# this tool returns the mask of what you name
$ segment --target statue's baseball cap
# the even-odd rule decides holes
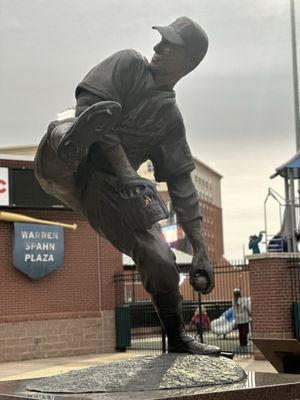
[[[156,30],[160,33],[163,38],[172,43],[185,47],[189,55],[193,56],[197,56],[203,59],[207,51],[208,47],[208,37],[206,33],[200,25],[187,17],[184,16],[177,19],[169,25],[165,26],[153,26],[152,28]]]

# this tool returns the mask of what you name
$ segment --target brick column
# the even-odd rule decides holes
[[[250,269],[250,288],[252,307],[252,330],[254,338],[294,338],[293,325],[293,299],[291,275],[291,271],[289,261],[296,256],[294,253],[268,253],[248,256]],[[260,359],[264,357],[256,347],[253,354],[256,359]]]

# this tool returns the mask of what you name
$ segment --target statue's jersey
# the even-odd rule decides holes
[[[79,84],[76,89],[76,97],[78,101],[83,92],[87,91],[99,97],[98,101],[105,100],[110,100],[118,102],[122,105],[122,115],[112,135],[111,143],[107,142],[107,147],[121,143],[132,166],[136,169],[145,161],[149,159],[153,162],[156,181],[163,181],[172,176],[194,170],[194,164],[187,141],[182,117],[176,103],[174,91],[165,91],[157,88],[149,69],[147,60],[134,50],[124,50],[116,53],[93,68]],[[94,145],[90,151],[90,159],[97,168],[103,168],[103,158],[99,157],[101,151],[100,146]]]

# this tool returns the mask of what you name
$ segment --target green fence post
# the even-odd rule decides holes
[[[124,306],[116,306],[115,312],[116,340],[116,350],[121,351],[126,351],[126,347],[130,347],[131,343],[131,329],[130,312],[130,308],[129,304]]]
[[[296,301],[293,303],[294,315],[294,324],[295,338],[299,340],[300,340],[300,301]]]

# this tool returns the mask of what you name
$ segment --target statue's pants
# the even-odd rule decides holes
[[[107,239],[118,249],[132,258],[137,266],[145,290],[153,296],[178,292],[179,277],[178,268],[175,261],[175,256],[162,236],[158,223],[147,231],[133,230],[125,223],[118,201],[119,195],[114,186],[115,177],[93,169],[85,159],[77,170],[73,171],[57,158],[55,150],[49,139],[50,135],[46,134],[39,146],[35,161],[35,174],[44,190],[51,195],[58,198],[87,219],[91,225],[99,234]]]

